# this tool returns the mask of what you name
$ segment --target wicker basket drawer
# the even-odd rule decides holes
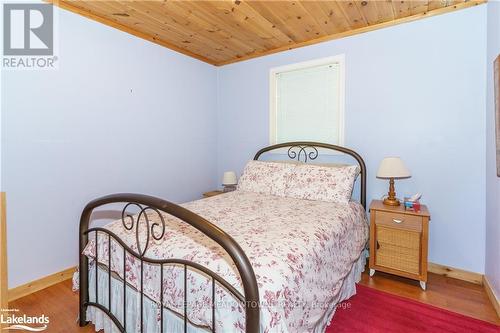
[[[378,225],[376,228],[376,238],[379,243],[383,243],[390,244],[395,246],[408,248],[418,250],[420,249],[420,233],[415,231],[409,231],[400,229],[396,229],[391,227],[387,227],[383,225]]]
[[[416,216],[393,212],[376,211],[375,222],[378,225],[384,225],[396,227],[403,229],[417,231],[419,232],[422,231],[422,219],[420,216]]]
[[[383,226],[377,226],[376,231],[377,247],[375,261],[376,265],[394,269],[413,274],[420,274],[420,249],[421,245],[420,241],[421,237],[420,233],[412,231],[400,230],[388,227]]]
[[[382,244],[377,252],[376,259],[376,265],[394,269],[405,272],[413,274],[420,274],[419,263],[419,251],[413,249],[401,248],[388,244]]]

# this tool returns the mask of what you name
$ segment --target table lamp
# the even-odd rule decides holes
[[[237,180],[236,173],[233,171],[226,171],[228,172],[224,172],[223,177],[222,183],[223,187],[223,191],[226,192],[234,191],[236,188]]]
[[[389,179],[389,186],[388,197],[383,200],[383,204],[393,206],[400,206],[400,201],[396,197],[395,189],[394,184],[394,179],[400,179],[412,177],[411,176],[410,172],[399,157],[388,157],[383,159],[379,167],[377,174],[377,178],[385,179]]]

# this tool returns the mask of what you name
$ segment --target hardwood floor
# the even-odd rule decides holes
[[[49,317],[50,322],[48,328],[45,332],[54,333],[66,333],[75,332],[88,333],[95,332],[92,325],[82,328],[77,325],[78,307],[78,294],[72,291],[72,284],[71,280],[67,280],[9,303],[9,309],[18,309],[20,314],[24,314],[34,316],[40,316],[42,313]]]
[[[428,288],[425,292],[420,289],[418,282],[378,272],[371,279],[365,271],[360,283],[367,286],[393,294],[412,299],[499,325],[500,321],[495,312],[482,286],[430,273],[429,275]],[[78,294],[71,291],[71,279],[22,298],[10,303],[8,307],[19,309],[21,313],[29,315],[39,315],[44,314],[50,318],[49,328],[46,332],[54,333],[83,332],[94,332],[92,324],[82,328],[77,326],[78,300]]]
[[[485,291],[483,286],[431,273],[428,274],[427,290],[423,291],[420,287],[418,281],[403,278],[377,271],[371,279],[366,270],[362,277],[360,284],[403,297],[412,299],[451,311],[500,325],[500,319],[497,315]]]

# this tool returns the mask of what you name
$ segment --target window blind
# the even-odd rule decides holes
[[[277,143],[291,141],[304,140],[341,144],[341,133],[340,92],[340,65],[335,63],[277,73],[275,79],[276,83],[275,139]]]

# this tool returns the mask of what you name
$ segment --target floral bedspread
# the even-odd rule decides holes
[[[296,199],[239,191],[235,191],[182,205],[205,218],[221,228],[235,239],[246,253],[253,267],[259,287],[262,332],[312,332],[332,301],[339,292],[344,279],[363,250],[368,237],[368,228],[365,211],[359,203],[342,204]],[[236,269],[230,258],[220,246],[192,227],[171,216],[165,215],[167,224],[166,233],[161,241],[151,240],[146,257],[158,259],[179,258],[190,260],[207,267],[219,275],[242,292],[241,282]],[[187,314],[190,322],[206,327],[212,327],[212,288],[211,280],[195,270],[188,270]],[[243,310],[232,295],[218,285],[216,289],[216,309],[215,324],[217,332],[244,332],[245,320]],[[180,266],[164,266],[163,295],[164,305],[182,316],[184,312],[184,268]],[[160,303],[160,269],[158,265],[151,265],[144,263],[144,293],[153,300]],[[141,284],[140,261],[126,254],[126,281],[139,291]],[[115,233],[131,247],[137,249],[135,231],[127,231],[119,220],[105,226]],[[123,248],[116,242],[111,240],[111,269],[123,279]],[[108,265],[108,237],[103,233],[98,234],[98,259],[101,264]],[[95,258],[95,244],[93,235],[84,252],[89,258]],[[152,222],[160,220],[155,212],[148,215]],[[145,230],[142,226],[141,237],[145,238]]]

